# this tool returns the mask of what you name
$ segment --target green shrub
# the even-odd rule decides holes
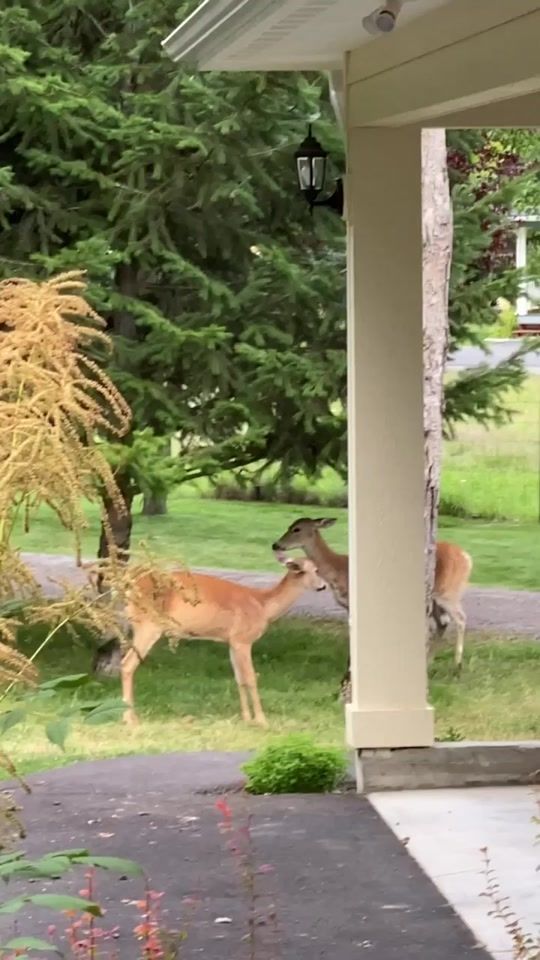
[[[328,792],[335,788],[346,772],[346,761],[342,751],[318,746],[308,737],[293,734],[268,746],[244,765],[243,769],[248,778],[246,789],[254,794],[305,793]]]

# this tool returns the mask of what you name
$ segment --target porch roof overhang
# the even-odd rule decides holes
[[[377,40],[363,27],[362,20],[382,4],[374,0],[203,0],[199,7],[164,40],[163,48],[174,61],[182,61],[200,70],[248,71],[253,70],[333,70],[342,66],[344,52]],[[452,0],[405,0],[399,18],[399,28],[432,10]]]
[[[540,58],[537,51],[540,32],[540,0],[405,0],[394,32],[377,37],[368,33],[361,21],[381,5],[379,0],[206,0],[162,42],[171,59],[199,71],[329,70],[345,71],[348,90],[347,122],[349,127],[410,124],[449,126],[537,126],[540,113]]]

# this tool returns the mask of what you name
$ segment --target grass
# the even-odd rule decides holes
[[[476,423],[463,423],[458,426],[455,439],[445,442],[441,493],[444,512],[463,517],[531,522],[538,521],[540,516],[540,376],[530,376],[520,390],[509,392],[507,399],[508,406],[513,412],[512,421],[500,427],[487,429]],[[295,476],[285,489],[276,488],[274,469],[267,470],[259,479],[265,498],[285,500],[290,502],[336,506],[346,506],[346,484],[332,468],[324,467],[318,480],[311,480],[302,475]],[[242,484],[233,473],[224,473],[212,484],[206,480],[199,481],[185,488],[185,495],[207,497],[217,494],[225,498],[247,499],[251,470],[244,470]]]
[[[211,500],[184,497],[179,492],[171,497],[168,516],[144,518],[136,507],[134,530],[134,548],[144,542],[156,556],[197,566],[253,570],[278,570],[271,552],[271,545],[298,515],[318,516],[325,513],[337,517],[339,522],[328,531],[328,540],[338,550],[347,551],[347,513],[341,508],[327,509],[294,505]],[[474,561],[473,581],[478,584],[521,589],[540,589],[540,528],[538,524],[497,523],[441,517],[439,537],[457,542],[471,553]],[[50,553],[70,553],[70,539],[47,510],[42,508],[28,534],[19,533],[17,543],[23,550]],[[98,534],[98,513],[90,506],[87,511],[89,526],[84,543],[86,555],[94,556]]]
[[[142,722],[136,730],[127,730],[120,722],[99,727],[77,727],[70,736],[63,754],[46,740],[43,725],[71,701],[67,691],[48,705],[43,713],[5,735],[1,746],[12,756],[23,773],[78,761],[123,755],[193,750],[245,750],[259,747],[288,732],[306,732],[322,744],[343,745],[343,707],[336,699],[336,692],[346,659],[346,628],[341,624],[300,619],[286,619],[273,626],[254,649],[261,696],[270,724],[269,732],[243,724],[238,715],[238,698],[225,648],[210,642],[191,642],[173,652],[162,642],[137,674],[136,696]],[[455,681],[452,671],[452,650],[443,648],[431,667],[431,700],[436,709],[438,736],[442,739],[530,739],[540,737],[540,645],[518,641],[476,640],[469,639],[463,676]],[[41,654],[42,680],[90,669],[90,649],[63,636]],[[79,696],[118,695],[118,681],[108,680],[86,687]],[[37,640],[22,645],[29,653]]]
[[[540,509],[540,376],[530,376],[520,391],[510,394],[508,403],[514,414],[511,422],[501,427],[486,429],[476,423],[459,425],[455,439],[445,443],[442,484],[442,500],[445,510],[472,517],[482,517],[486,519],[506,519],[524,521],[538,521]]]
[[[442,498],[444,512],[440,524],[440,538],[456,541],[471,553],[474,562],[473,583],[520,589],[540,589],[540,377],[531,376],[509,402],[516,414],[511,424],[488,431],[476,424],[460,426],[456,439],[445,445]],[[262,570],[276,570],[269,546],[297,516],[331,514],[340,521],[329,533],[329,540],[340,552],[347,549],[346,509],[327,505],[344,501],[344,482],[328,467],[314,483],[299,475],[291,484],[291,495],[312,505],[211,499],[211,485],[206,481],[181,487],[170,498],[168,517],[141,517],[139,503],[135,506],[134,546],[144,543],[156,556],[197,566]],[[71,552],[71,540],[45,508],[38,513],[28,534],[19,531],[16,543],[25,551],[62,554]],[[87,556],[94,556],[98,537],[98,512],[91,506],[87,507],[88,527],[83,546]],[[236,478],[220,477],[220,489],[229,496],[240,489]],[[318,497],[326,507],[311,504]]]

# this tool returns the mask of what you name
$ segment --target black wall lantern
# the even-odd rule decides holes
[[[319,195],[324,188],[328,153],[312,134],[312,124],[308,128],[308,135],[300,145],[295,154],[299,187],[306,199],[312,213],[314,207],[327,207],[333,210],[341,216],[343,212],[343,186],[341,178],[337,180],[334,194],[324,199],[319,199]]]

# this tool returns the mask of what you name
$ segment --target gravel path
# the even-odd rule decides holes
[[[499,633],[510,636],[529,636],[540,640],[540,592],[502,590],[498,588],[472,588],[466,593],[465,604],[469,628],[473,630]],[[72,557],[44,554],[22,554],[45,590],[52,595],[57,594],[61,588],[54,581],[80,581],[83,573],[75,567]],[[306,594],[292,609],[291,613],[318,617],[345,618],[345,612],[335,603],[329,590],[323,592]],[[243,583],[259,586],[269,585],[279,578],[269,573],[255,573],[244,571],[206,569],[205,571]]]

